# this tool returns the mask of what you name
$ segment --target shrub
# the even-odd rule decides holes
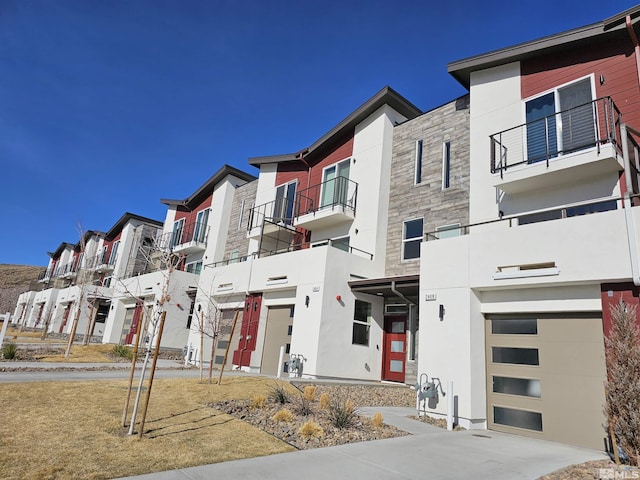
[[[284,384],[280,384],[276,382],[270,388],[269,395],[269,399],[276,403],[281,404],[285,404],[289,402],[289,395],[285,388]]]
[[[292,421],[294,417],[293,413],[289,410],[285,408],[281,409],[273,415],[272,419],[275,421],[280,422],[290,422]]]
[[[307,420],[301,427],[298,432],[304,439],[308,440],[313,437],[321,437],[324,435],[324,431],[320,425],[312,420]]]
[[[358,412],[353,402],[349,399],[344,399],[341,397],[331,399],[327,411],[327,416],[333,426],[340,429],[347,428],[355,424],[358,418]]]
[[[327,410],[330,404],[330,396],[326,393],[322,393],[319,398],[320,409]]]
[[[17,355],[17,352],[18,348],[16,344],[9,342],[2,347],[2,354],[3,358],[10,360],[15,359]]]
[[[606,362],[608,377],[606,384],[606,411],[609,421],[610,431],[614,432],[612,436],[619,441],[619,447],[626,455],[632,465],[638,465],[640,461],[640,437],[638,433],[640,429],[640,329],[637,323],[635,306],[629,306],[621,302],[612,309],[613,322],[609,336],[606,340]],[[618,452],[614,449],[614,454]]]
[[[373,416],[371,420],[371,424],[372,424],[374,428],[382,428],[383,424],[383,416],[381,412],[376,412]]]
[[[126,360],[132,360],[133,356],[133,352],[131,348],[124,345],[114,345],[113,349],[112,347],[111,354],[115,357],[128,359]]]
[[[309,385],[304,388],[304,398],[310,402],[314,402],[317,390],[316,386]]]
[[[294,408],[296,412],[300,415],[307,416],[313,413],[312,402],[308,399],[306,394],[301,393],[299,397],[295,403],[294,401]]]
[[[264,395],[258,394],[254,395],[252,401],[251,408],[264,408],[266,402],[266,398]]]

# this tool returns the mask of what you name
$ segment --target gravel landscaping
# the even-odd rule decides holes
[[[262,405],[259,397],[252,400],[230,400],[209,405],[212,407],[234,416],[276,437],[298,449],[317,448],[364,441],[404,436],[409,434],[383,423],[376,425],[373,420],[356,414],[359,406],[392,406],[411,407],[415,406],[415,393],[408,387],[353,385],[319,385],[299,384],[298,391],[288,392],[288,403],[278,403],[272,398],[265,398]],[[332,412],[342,413],[341,408],[348,411],[350,406],[355,413],[346,428],[337,428],[331,420]],[[304,402],[304,387],[315,387],[316,391],[312,401]],[[321,399],[325,393],[332,402],[332,406],[323,405]],[[303,426],[307,422],[311,422],[306,428],[306,433]],[[300,411],[307,408],[306,416]],[[285,409],[293,415],[282,413]]]

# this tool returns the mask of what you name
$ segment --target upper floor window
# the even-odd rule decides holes
[[[320,203],[320,207],[331,207],[337,205],[342,206],[346,205],[351,196],[349,190],[350,186],[349,179],[351,159],[346,159],[323,169],[323,179]]]
[[[423,140],[417,140],[415,147],[415,175],[414,182],[416,185],[422,183],[422,164],[423,144]]]
[[[273,221],[276,223],[284,223],[288,225],[292,225],[297,182],[294,181],[289,183],[281,185],[276,188],[276,196],[273,214]]]
[[[403,222],[403,237],[402,260],[406,260],[415,259],[420,257],[420,246],[423,236],[423,219],[419,218]]]
[[[185,220],[183,218],[174,222],[174,223],[170,246],[173,248],[174,246],[179,245],[183,243],[182,238],[184,227]]]
[[[114,265],[117,257],[118,247],[119,249],[120,240],[119,240],[115,242],[114,241],[109,259],[109,265]]]
[[[196,275],[200,275],[202,268],[203,264],[202,260],[197,262],[187,263],[186,266],[186,271],[189,273],[195,273]]]
[[[207,241],[207,230],[208,220],[210,209],[208,208],[198,212],[196,219],[196,223],[194,231],[194,241],[202,243]]]
[[[525,101],[527,163],[534,163],[556,157],[562,153],[569,153],[594,146],[596,137],[595,126],[596,114],[592,91],[592,78],[588,77],[556,88],[551,91]]]
[[[451,142],[443,142],[442,172],[442,189],[444,190],[450,188],[450,181],[451,159]]]

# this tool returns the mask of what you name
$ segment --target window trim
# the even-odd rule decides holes
[[[371,327],[372,321],[373,303],[362,300],[356,298],[354,301],[354,309],[352,317],[351,327],[352,339],[352,345],[355,345],[369,347],[371,343]],[[366,344],[364,343],[355,342],[354,336],[353,332],[355,325],[363,325],[367,327],[367,340]],[[358,302],[363,303],[368,305],[368,313],[366,321],[359,320],[355,318],[357,309],[356,306]]]
[[[207,240],[207,234],[206,229],[208,226],[208,222],[211,211],[211,207],[207,207],[198,211],[196,214],[195,224],[194,229],[193,240],[198,243],[205,243]],[[206,215],[206,220],[207,221],[203,222],[198,219],[202,216],[204,217],[205,212],[209,212]],[[201,235],[205,238],[200,239]]]
[[[118,241],[113,242],[110,253],[108,261],[108,265],[115,265],[115,261],[117,260],[117,255],[119,247],[121,240],[116,240]]]
[[[414,242],[418,240],[422,243],[424,236],[424,217],[417,217],[409,219],[402,221],[402,237],[401,260],[402,262],[406,262],[415,261],[420,259],[420,255],[416,256],[418,257],[405,258],[405,245],[410,242]],[[421,235],[416,237],[406,238],[406,224],[418,220],[422,221],[422,231]]]
[[[321,186],[318,202],[318,208],[324,208],[328,206],[334,206],[335,200],[329,205],[324,205],[324,199],[326,184],[327,181],[325,177],[327,170],[335,167],[336,175],[333,179],[338,178],[339,165],[344,163],[348,163],[349,167],[349,176],[344,178],[350,179],[351,175],[352,157],[350,156],[323,167],[321,175]],[[335,196],[335,182],[334,184],[334,198]],[[345,201],[348,202],[348,197]]]

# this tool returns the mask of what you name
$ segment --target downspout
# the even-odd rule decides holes
[[[395,280],[391,280],[391,286],[390,288],[392,292],[393,293],[400,298],[406,302],[412,305],[417,305],[417,303],[409,299],[395,288],[396,284]]]
[[[627,137],[627,129],[626,124],[621,122],[620,127],[623,152],[624,170],[625,174],[626,190],[623,196],[623,204],[624,208],[627,238],[630,256],[632,279],[635,286],[640,286],[640,270],[638,262],[638,252],[633,217],[631,209],[631,200],[630,196],[633,191],[633,186],[631,178],[631,171],[629,153],[629,149]]]
[[[640,86],[640,43],[638,39],[632,24],[630,15],[627,15],[625,21],[627,30],[634,45],[635,57],[639,84]]]

